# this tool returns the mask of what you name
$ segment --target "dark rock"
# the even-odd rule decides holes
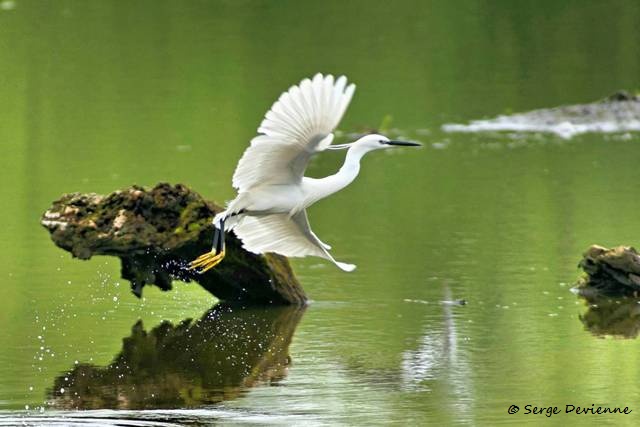
[[[294,275],[286,258],[276,254],[257,255],[244,250],[239,240],[232,234],[228,235],[226,257],[221,264],[204,274],[198,274],[186,268],[190,261],[210,250],[213,234],[212,217],[222,209],[185,186],[162,183],[151,189],[136,186],[106,195],[73,193],[64,195],[44,213],[41,222],[49,231],[55,244],[81,259],[88,259],[95,255],[119,256],[122,263],[122,277],[130,281],[133,293],[140,298],[144,285],[154,284],[163,290],[172,289],[172,280],[195,281],[221,300],[281,304],[306,304],[306,295]]]
[[[612,101],[618,102],[631,101],[638,101],[638,96],[633,95],[626,91],[622,90],[616,92],[608,97],[607,100]]]
[[[633,247],[620,246],[610,249],[593,244],[584,254],[579,266],[584,270],[587,276],[579,281],[577,288],[581,294],[592,295],[596,294],[618,296],[638,296],[640,292],[640,256]]]

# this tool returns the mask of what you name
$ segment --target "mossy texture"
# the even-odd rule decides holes
[[[170,290],[172,280],[195,281],[221,300],[281,304],[306,304],[306,297],[286,258],[276,254],[255,255],[243,249],[240,241],[230,232],[226,241],[227,255],[222,263],[205,274],[198,274],[186,268],[190,261],[210,250],[213,233],[212,217],[222,209],[214,203],[204,200],[199,194],[180,184],[174,185],[161,183],[150,189],[136,186],[106,195],[73,193],[63,195],[43,215],[41,223],[50,233],[55,244],[81,259],[88,259],[95,255],[116,255],[122,260],[122,277],[130,281],[134,295],[141,296],[144,285],[154,284],[164,290]]]
[[[609,249],[598,245],[592,245],[584,254],[579,266],[584,270],[587,276],[579,281],[578,286],[582,294],[589,294],[596,293],[615,296],[638,296],[640,292],[640,255],[633,247],[621,246]]]

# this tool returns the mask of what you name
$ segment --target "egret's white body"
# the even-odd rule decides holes
[[[228,204],[225,210],[214,217],[214,224],[224,237],[224,230],[234,230],[236,235],[242,240],[244,248],[255,253],[273,252],[290,257],[316,256],[328,259],[345,271],[352,271],[356,265],[337,262],[329,252],[330,246],[320,241],[310,228],[305,209],[314,203],[344,188],[356,178],[359,172],[361,158],[370,151],[401,145],[420,145],[415,143],[392,141],[381,135],[367,135],[350,144],[331,145],[334,138],[333,132],[344,113],[355,91],[355,84],[348,85],[344,75],[336,79],[330,75],[324,76],[317,74],[312,80],[306,79],[283,94],[267,113],[258,130],[259,135],[254,138],[240,160],[233,176],[233,185],[238,191],[237,197]],[[321,179],[303,177],[310,157],[326,149],[348,149],[343,165],[337,173]],[[192,263],[192,268],[202,267],[204,272],[214,266],[224,257],[224,238],[221,245],[215,236],[213,253],[204,255]]]

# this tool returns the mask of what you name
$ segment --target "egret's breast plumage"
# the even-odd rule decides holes
[[[254,212],[258,214],[271,213],[288,213],[303,205],[305,197],[302,187],[298,185],[284,184],[280,185],[276,184],[267,184],[258,186],[247,192],[244,209],[250,214]]]

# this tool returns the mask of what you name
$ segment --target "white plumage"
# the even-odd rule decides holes
[[[259,135],[254,137],[240,160],[233,176],[233,185],[240,194],[220,216],[224,216],[246,208],[241,206],[243,195],[258,187],[278,185],[288,186],[301,183],[305,169],[311,156],[327,148],[333,140],[333,132],[346,110],[355,91],[355,84],[347,84],[346,76],[341,76],[336,79],[331,75],[316,74],[313,80],[305,79],[297,86],[293,86],[275,102],[258,128]],[[256,253],[273,252],[290,257],[318,256],[330,260],[344,270],[352,271],[356,265],[337,262],[328,252],[329,246],[320,241],[310,229],[303,203],[300,199],[297,205],[285,213],[274,213],[258,216],[245,215],[235,226],[228,224],[227,229],[233,228],[246,250]]]
[[[355,90],[355,84],[347,85],[347,78],[343,76],[334,81],[332,74],[323,78],[322,74],[317,74],[312,80],[304,79],[299,86],[293,86],[279,98],[268,112],[258,129],[259,135],[254,138],[240,160],[233,176],[233,186],[240,192],[246,191],[257,185],[268,183],[280,183],[287,184],[300,181],[310,157],[317,152],[324,150],[333,141],[332,133],[346,110]]]
[[[224,256],[224,231],[232,229],[242,241],[245,249],[255,253],[274,252],[290,257],[317,256],[329,260],[345,271],[355,270],[355,265],[336,261],[328,251],[331,247],[319,240],[310,228],[305,209],[321,199],[340,190],[353,181],[358,173],[362,156],[370,151],[400,145],[420,145],[415,143],[392,141],[382,135],[368,135],[351,144],[331,145],[334,138],[333,132],[346,110],[355,91],[355,84],[348,84],[345,76],[335,78],[331,75],[316,74],[312,80],[304,79],[298,86],[293,86],[275,102],[258,128],[258,135],[254,137],[239,162],[233,176],[233,185],[238,191],[237,197],[228,204],[226,209],[214,218],[216,233],[212,252],[204,255],[191,263],[191,268],[201,267],[203,272],[218,264]],[[344,164],[336,174],[320,179],[303,177],[310,157],[326,149],[343,149],[349,148]]]

